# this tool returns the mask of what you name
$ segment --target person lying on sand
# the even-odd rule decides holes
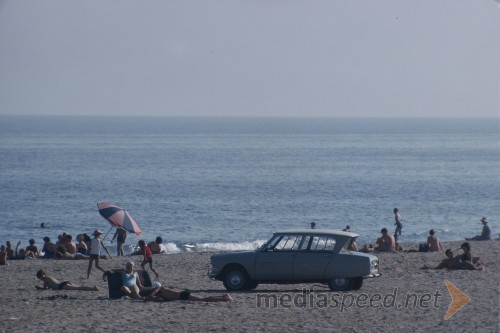
[[[72,290],[93,291],[98,291],[97,286],[91,287],[82,286],[74,285],[69,281],[65,281],[61,282],[53,277],[43,270],[39,270],[36,275],[39,280],[43,281],[43,287],[36,285],[35,288],[39,290],[44,290],[48,289],[57,290]]]
[[[199,296],[191,295],[190,291],[186,290],[180,292],[172,289],[163,287],[160,287],[153,290],[152,293],[145,297],[143,301],[168,301],[185,300],[194,301],[217,302],[229,302],[234,301],[232,297],[228,294],[218,295],[203,297]]]
[[[151,289],[151,288],[143,286],[137,272],[134,271],[134,264],[132,261],[128,261],[125,265],[125,270],[121,269],[114,269],[111,271],[121,273],[123,286],[122,285],[121,290],[125,295],[134,299],[142,299],[146,301],[169,301],[180,300],[203,301],[209,302],[226,301],[233,301],[230,295],[226,294],[219,296],[200,297],[192,295],[187,291],[178,292],[168,288],[162,287],[161,286],[153,289],[149,295],[144,298],[140,296],[140,291]],[[103,275],[103,279],[105,282],[110,271],[108,271]]]
[[[423,266],[422,269],[455,269],[461,264],[459,256],[454,257],[453,251],[449,249],[448,248],[445,252],[447,259],[442,260],[442,261],[438,266],[434,267],[430,267],[426,265]]]
[[[483,270],[482,264],[478,262],[474,263],[475,260],[472,256],[470,249],[470,245],[467,243],[463,243],[461,248],[464,252],[463,254],[455,256],[454,255],[452,250],[448,249],[444,252],[448,259],[444,259],[438,266],[434,267],[430,267],[426,265],[423,266],[422,269],[446,269],[469,270]]]

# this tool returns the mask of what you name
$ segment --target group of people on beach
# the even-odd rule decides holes
[[[103,272],[103,278],[106,282],[106,277],[112,272],[119,272],[122,277],[122,285],[121,290],[126,297],[148,301],[165,301],[182,300],[211,302],[226,301],[234,301],[229,294],[217,295],[205,297],[193,295],[188,290],[178,291],[171,288],[162,287],[157,281],[153,287],[145,287],[141,282],[136,271],[134,271],[134,261],[128,261],[123,269],[104,270],[99,263],[99,259],[108,258],[100,254],[102,248],[111,259],[111,254],[100,237],[103,233],[97,229],[92,233],[93,239],[86,234],[79,234],[77,238],[78,244],[73,244],[71,235],[64,233],[58,236],[58,240],[54,245],[49,237],[44,237],[44,245],[41,251],[37,248],[33,239],[29,240],[30,245],[25,249],[19,249],[20,241],[14,250],[10,241],[6,241],[6,245],[1,245],[0,256],[0,265],[6,265],[8,260],[31,258],[60,259],[88,259],[87,279],[89,278],[93,266]],[[66,290],[99,291],[97,286],[90,287],[73,284],[69,281],[61,281],[45,270],[37,270],[36,277],[43,283],[42,286],[36,285],[35,288],[41,290]],[[129,255],[143,255],[141,265],[142,271],[148,266],[158,279],[159,273],[153,268],[153,254],[162,253],[161,244],[163,239],[159,237],[148,244],[143,240],[138,240],[139,249]],[[119,252],[119,247],[122,247],[126,237],[118,230],[116,235],[118,244],[117,255],[122,257],[123,251]],[[145,292],[144,296],[140,295],[141,291]]]
[[[434,229],[431,229],[425,243],[421,243],[418,250],[403,250],[402,246],[398,243],[398,237],[401,236],[403,227],[403,220],[398,208],[394,208],[395,231],[392,236],[385,227],[381,229],[381,236],[376,240],[375,245],[366,244],[360,249],[354,241],[349,244],[348,250],[368,253],[369,252],[396,252],[400,251],[409,252],[436,252],[444,250],[443,246]],[[450,248],[445,251],[446,257],[435,269],[461,269],[478,270],[483,268],[478,259],[472,256],[470,243],[466,242],[461,245],[462,254],[455,256]],[[481,220],[483,227],[480,235],[464,239],[468,241],[479,241],[491,239],[491,229],[488,223],[488,219],[484,216]],[[342,231],[350,232],[351,230],[348,224]],[[311,222],[311,229],[316,229],[316,222]]]

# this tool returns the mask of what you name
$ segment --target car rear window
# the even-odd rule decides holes
[[[335,244],[336,243],[334,238],[329,237],[325,236],[313,236],[309,250],[312,251],[333,251]]]

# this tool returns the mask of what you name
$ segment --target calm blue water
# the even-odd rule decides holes
[[[402,242],[422,241],[433,227],[442,240],[456,240],[481,232],[480,218],[487,215],[495,235],[500,232],[500,133],[498,119],[368,119],[224,118],[68,117],[0,116],[0,242],[22,240],[24,247],[32,236],[40,245],[44,236],[55,238],[60,233],[89,233],[97,228],[107,231],[110,225],[97,213],[96,202],[107,201],[126,208],[140,225],[147,241],[162,236],[169,250],[175,252],[190,246],[195,250],[208,250],[250,248],[269,237],[274,230],[285,228],[308,227],[313,220],[320,228],[342,229],[347,224],[360,235],[360,242],[373,242],[382,227],[394,230],[392,209],[398,207],[404,219]],[[129,245],[136,242],[137,236],[131,235],[127,240]],[[39,229],[40,222],[50,225],[49,229]]]

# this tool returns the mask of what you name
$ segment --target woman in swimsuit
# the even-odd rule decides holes
[[[35,286],[36,289],[43,290],[47,289],[58,290],[73,290],[94,291],[98,291],[97,286],[92,287],[80,286],[71,284],[71,282],[67,281],[60,282],[56,279],[48,274],[45,270],[39,270],[36,275],[38,279],[44,282],[43,287]]]

